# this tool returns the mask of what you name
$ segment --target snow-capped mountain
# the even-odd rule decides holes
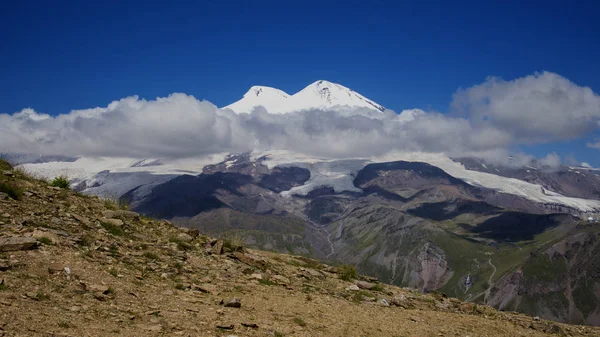
[[[274,88],[261,86],[254,86],[245,94],[241,100],[224,107],[224,109],[230,109],[237,113],[248,113],[258,106],[262,106],[270,113],[282,114],[297,111],[312,109],[333,109],[345,107],[360,108],[364,108],[376,111],[384,111],[384,107],[348,88],[338,84],[323,80],[319,80],[311,84],[300,91],[293,95],[289,95],[283,91]]]

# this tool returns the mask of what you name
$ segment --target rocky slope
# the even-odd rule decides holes
[[[331,267],[308,258],[247,249],[235,242],[210,238],[194,230],[177,228],[166,221],[154,220],[119,208],[113,203],[55,187],[13,171],[1,161],[2,166],[0,207],[0,336],[158,336],[167,335],[198,336],[232,335],[241,336],[393,336],[401,335],[440,336],[486,335],[491,336],[541,336],[551,334],[566,336],[592,336],[600,334],[597,328],[561,324],[510,312],[500,312],[486,306],[463,302],[440,293],[425,294],[381,283],[372,278],[355,275],[350,267]],[[436,252],[420,251],[423,268],[436,268],[428,262]]]

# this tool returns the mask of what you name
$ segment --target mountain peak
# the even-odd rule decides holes
[[[285,92],[281,90],[272,87],[264,86],[252,86],[246,93],[243,97],[254,97],[254,96],[258,97],[262,95],[271,95],[273,94],[282,96],[287,98],[290,95]]]
[[[263,106],[268,112],[278,114],[305,110],[318,109],[322,110],[326,109],[330,110],[340,107],[364,108],[372,110],[383,111],[385,108],[354,91],[342,85],[325,80],[317,80],[295,94],[290,96],[285,92],[275,88],[264,86],[254,86],[244,95],[242,99],[225,107],[232,110],[237,113],[250,112],[259,106]]]

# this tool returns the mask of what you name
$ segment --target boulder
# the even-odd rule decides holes
[[[193,237],[188,234],[182,232],[177,235],[177,237],[178,239],[184,242],[188,243],[192,241],[193,241]]]
[[[370,290],[373,289],[376,285],[376,284],[364,281],[357,281],[356,284],[360,289]]]
[[[223,244],[224,244],[223,240],[218,240],[214,246],[214,253],[218,255],[222,254],[223,250]]]
[[[241,306],[241,299],[237,298],[232,298],[234,299],[231,299],[224,304],[225,308],[226,307],[240,308]]]
[[[117,227],[122,227],[124,223],[123,222],[122,220],[118,219],[102,217],[98,219],[103,223],[111,225]]]
[[[39,245],[38,241],[34,238],[30,237],[7,237],[5,238],[0,238],[0,252],[18,251],[36,249]]]
[[[237,260],[250,266],[255,267],[262,270],[266,270],[267,268],[267,264],[264,260],[257,256],[252,255],[239,252],[235,252],[229,256]]]
[[[271,277],[272,280],[279,284],[284,285],[288,285],[292,282],[287,277],[280,275],[275,275]]]

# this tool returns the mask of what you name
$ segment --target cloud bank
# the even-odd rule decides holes
[[[106,107],[72,111],[58,116],[51,116],[28,109],[12,114],[0,114],[0,152],[15,152],[79,156],[99,156],[149,158],[176,158],[198,156],[227,152],[242,152],[254,150],[284,149],[312,155],[332,158],[367,157],[402,150],[409,151],[444,152],[453,155],[466,154],[499,154],[515,144],[559,140],[581,137],[600,126],[600,98],[591,89],[578,86],[557,74],[541,73],[509,81],[491,78],[479,85],[459,91],[454,95],[452,107],[463,114],[447,115],[415,109],[397,113],[388,110],[382,113],[361,109],[310,110],[286,114],[271,114],[259,107],[249,114],[237,114],[186,94],[177,93],[153,100],[146,100],[133,96],[112,102]],[[544,159],[550,164],[556,163],[557,157],[551,156]]]

